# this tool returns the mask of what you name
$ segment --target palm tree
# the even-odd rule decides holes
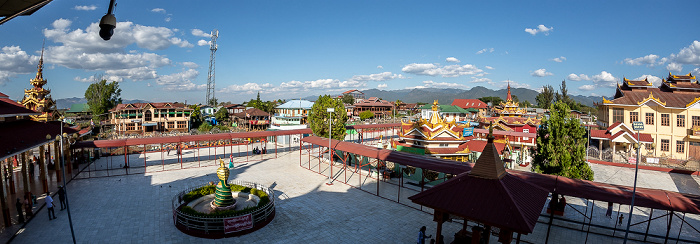
[[[395,105],[394,112],[394,117],[396,117],[396,111],[400,106],[402,102],[402,101],[397,99],[394,104]]]

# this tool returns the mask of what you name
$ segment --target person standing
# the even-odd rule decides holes
[[[20,223],[24,223],[25,219],[23,212],[23,205],[19,198],[17,198],[16,202],[16,206],[18,214],[18,222]]]
[[[29,175],[30,177],[34,177],[35,171],[35,162],[37,161],[33,160],[30,160],[29,165]]]
[[[57,193],[58,193],[59,197],[59,199],[61,207],[60,211],[64,210],[66,208],[65,199],[65,192],[62,186],[59,185],[59,189]]]
[[[431,238],[432,236],[425,236],[426,226],[422,226],[419,231],[418,239],[417,240],[417,244],[425,244],[425,239]]]
[[[28,197],[25,197],[24,203],[25,211],[27,219],[31,218],[33,216],[32,211],[32,204]]]
[[[47,208],[50,220],[55,219],[56,219],[54,208],[53,200],[49,192],[46,193],[45,201]]]

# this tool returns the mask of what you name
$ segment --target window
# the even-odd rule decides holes
[[[440,143],[439,146],[442,147],[448,147],[448,144],[446,143]]]
[[[523,129],[523,133],[529,133],[529,129]]]
[[[167,128],[174,128],[175,124],[175,122],[167,122]]]
[[[680,140],[681,141],[676,141],[676,152],[679,153],[684,153],[684,141]]]
[[[177,128],[186,128],[186,121],[177,121]]]
[[[620,108],[613,108],[613,123],[619,122],[622,123],[624,122],[624,110]]]
[[[669,148],[670,140],[664,139],[662,139],[661,142],[661,151],[668,152],[669,150]]]
[[[668,114],[661,114],[661,125],[664,126],[670,126],[670,115]]]
[[[421,145],[420,141],[413,141],[413,144],[416,145]]]
[[[654,113],[646,113],[645,116],[645,124],[650,125],[654,125]]]
[[[677,115],[677,127],[685,127],[685,115]]]
[[[700,126],[700,116],[692,116],[692,125],[695,126]]]
[[[136,130],[135,129],[135,123],[128,123],[127,126],[127,130],[130,131]]]
[[[639,121],[639,113],[637,112],[630,112],[630,123]]]

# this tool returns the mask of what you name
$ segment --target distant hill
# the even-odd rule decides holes
[[[407,103],[418,103],[416,102],[431,103],[437,99],[442,104],[449,104],[455,99],[474,99],[492,96],[499,97],[505,100],[507,93],[507,89],[492,90],[481,86],[478,86],[468,90],[458,89],[447,89],[429,88],[413,89],[393,90],[385,91],[387,90],[371,89],[362,91],[367,98],[372,97],[378,97],[388,101],[393,101],[400,100]],[[519,101],[528,101],[532,104],[536,104],[536,97],[540,92],[525,88],[511,88],[511,94],[518,97]],[[571,95],[571,97],[576,101],[588,106],[593,106],[594,102],[600,102],[602,97],[594,96]],[[319,96],[309,96],[303,99],[312,100],[316,100]]]
[[[66,98],[56,99],[57,108],[60,109],[70,109],[70,108],[72,104],[81,103],[87,103],[87,100],[84,98],[72,97],[74,98]],[[151,101],[142,100],[138,99],[130,100],[123,99],[122,103],[144,103],[149,102]]]

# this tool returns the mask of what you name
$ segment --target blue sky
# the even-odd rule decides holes
[[[32,15],[15,18],[0,27],[0,91],[16,100],[21,98],[36,70],[42,43],[46,38],[45,67],[44,74],[54,98],[80,97],[97,74],[120,82],[123,98],[154,101],[204,102],[209,61],[209,32],[219,29],[218,48],[216,56],[216,97],[221,101],[242,102],[254,98],[259,90],[263,99],[292,98],[323,94],[338,94],[347,90],[377,88],[387,90],[423,87],[468,89],[477,86],[500,90],[510,81],[511,86],[538,89],[547,84],[557,87],[565,79],[571,94],[612,96],[616,83],[624,78],[639,79],[646,77],[657,84],[670,73],[700,73],[700,23],[695,16],[700,5],[697,1],[346,1],[118,1],[115,13],[118,23],[112,41],[102,41],[97,34],[99,19],[106,13],[109,1],[56,0]]]

